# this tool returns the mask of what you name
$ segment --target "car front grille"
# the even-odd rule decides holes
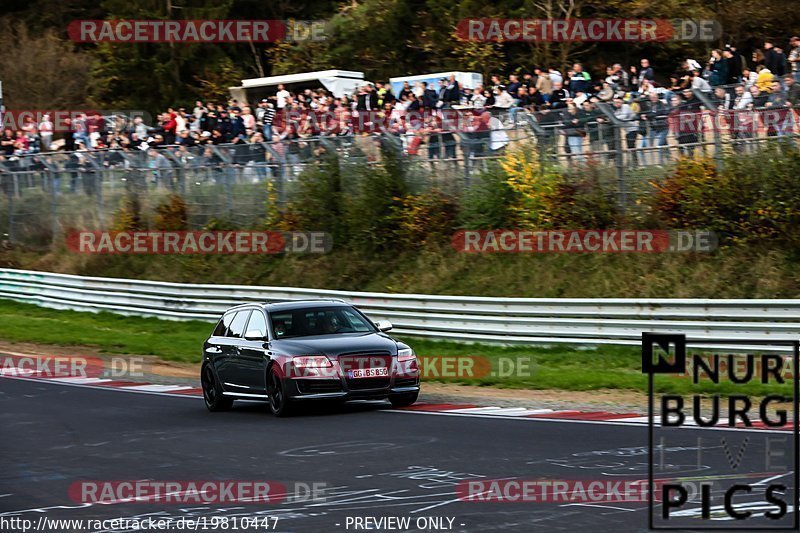
[[[296,382],[299,392],[303,394],[310,394],[331,393],[342,392],[341,380],[336,379],[297,379]]]

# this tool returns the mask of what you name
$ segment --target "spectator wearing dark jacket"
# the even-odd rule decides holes
[[[669,109],[666,103],[660,99],[658,94],[654,92],[648,96],[648,100],[642,103],[643,112],[640,115],[640,124],[644,124],[644,134],[642,138],[642,144],[643,148],[654,148],[658,146],[659,164],[663,166],[666,162],[669,155],[669,151],[667,147],[668,121]],[[646,152],[644,156],[646,158],[650,157]],[[651,158],[655,161],[655,155]],[[650,153],[655,154],[651,150]]]
[[[632,92],[637,93],[641,90],[642,81],[646,79],[651,85],[654,81],[654,69],[651,67],[648,59],[643,59],[639,61],[642,68],[638,69],[635,65],[630,67],[631,74],[630,78],[632,87],[631,86]]]
[[[767,41],[764,44],[763,54],[764,60],[764,66],[774,75],[783,75],[779,72],[782,67],[781,64],[781,54],[778,53],[771,42]]]
[[[223,140],[222,142],[229,142],[232,138],[232,125],[230,117],[228,115],[228,111],[223,109],[220,114],[220,118],[218,120],[216,128],[220,133]]]
[[[790,71],[790,67],[786,56],[782,48],[775,47],[776,61],[776,66],[777,70],[773,72],[776,76],[781,77]]]
[[[518,91],[522,85],[519,80],[518,76],[512,73],[509,77],[509,83],[507,87],[507,91],[514,99],[518,99],[519,97]]]
[[[531,110],[538,110],[545,102],[543,95],[537,90],[535,86],[528,87],[523,85],[518,90],[519,101],[518,106]]]
[[[427,82],[422,81],[423,88],[422,103],[422,107],[426,109],[431,109],[435,108],[438,100],[438,96],[436,91],[430,88],[427,83]]]
[[[210,132],[216,129],[219,120],[215,110],[210,110],[201,118],[201,122],[200,126],[202,131]]]
[[[584,163],[584,138],[586,135],[586,123],[591,116],[579,108],[571,103],[563,115],[562,133],[565,135],[569,150],[570,156],[570,162],[575,161],[579,163]]]
[[[411,112],[418,112],[421,108],[421,104],[419,100],[414,93],[411,93],[408,98],[409,102],[406,111]]]
[[[357,100],[356,111],[372,111],[378,109],[378,98],[377,94],[373,89],[371,85],[366,85],[359,94]]]
[[[245,135],[245,125],[240,113],[236,111],[232,111],[233,115],[231,118],[231,139],[235,139]]]
[[[731,48],[728,46],[722,51],[723,60],[726,64],[727,73],[727,77],[724,84],[733,85],[741,82],[742,70],[741,62],[735,55]]]
[[[579,63],[575,63],[569,79],[569,91],[574,95],[580,92],[588,94],[592,86],[591,77],[588,73],[584,71],[582,65]]]
[[[710,78],[709,81],[712,86],[724,85],[728,79],[728,62],[723,58],[721,50],[715,48],[712,52],[711,59],[709,63]]]
[[[570,99],[570,95],[569,91],[563,88],[561,82],[556,82],[553,87],[553,91],[551,94],[549,104],[552,109],[561,109],[566,108],[567,104],[567,100]]]
[[[458,82],[455,78],[455,75],[450,75],[449,79],[440,95],[440,100],[442,103],[442,107],[451,107],[452,105],[456,105],[460,103],[461,95],[460,87]]]

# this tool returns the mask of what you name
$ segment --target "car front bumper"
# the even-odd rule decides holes
[[[374,387],[360,381],[355,387],[351,386],[353,380],[342,379],[338,380],[329,379],[321,380],[316,380],[305,378],[288,379],[285,386],[287,395],[293,400],[344,400],[371,399],[384,399],[393,395],[414,393],[420,391],[419,377],[414,379],[405,377],[388,379],[386,385],[376,383]]]

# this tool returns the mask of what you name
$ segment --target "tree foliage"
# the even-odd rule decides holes
[[[54,29],[48,29],[38,35],[33,34],[24,26],[17,24],[10,18],[0,19],[0,42],[7,43],[6,52],[0,55],[0,79],[3,83],[3,89],[6,106],[10,109],[68,109],[88,105],[86,85],[90,75],[86,68],[89,58],[87,53],[75,50],[71,44],[63,41]],[[55,77],[52,73],[59,73]]]
[[[220,98],[229,86],[238,85],[243,78],[331,68],[364,71],[368,79],[381,80],[394,76],[451,70],[477,71],[483,74],[528,70],[535,66],[555,66],[563,69],[576,59],[585,62],[594,76],[602,75],[606,65],[613,63],[633,64],[648,56],[663,79],[687,56],[703,62],[711,49],[727,42],[736,43],[747,56],[767,38],[785,46],[790,33],[800,26],[800,13],[783,0],[640,0],[610,0],[600,3],[583,0],[392,0],[307,0],[303,2],[244,0],[77,0],[4,0],[0,6],[0,15],[5,21],[0,28],[2,42],[14,43],[0,59],[0,76],[6,85],[7,101],[21,106],[71,106],[87,104],[159,111],[171,105],[189,105],[197,96]],[[519,18],[586,18],[717,19],[724,30],[719,42],[609,43],[590,45],[578,43],[518,42],[484,43],[460,41],[455,32],[459,20],[472,17]],[[177,44],[74,44],[67,40],[66,27],[76,19],[171,19],[287,19],[328,21],[327,40],[274,43]]]

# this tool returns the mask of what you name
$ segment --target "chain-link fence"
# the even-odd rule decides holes
[[[250,228],[262,221],[271,203],[281,205],[299,199],[297,184],[301,172],[335,153],[346,178],[349,165],[379,165],[386,150],[394,150],[413,191],[436,187],[458,195],[469,186],[490,162],[522,143],[536,147],[543,167],[551,165],[578,172],[588,163],[618,184],[618,200],[624,208],[642,184],[662,175],[681,156],[704,154],[723,164],[725,153],[750,153],[771,142],[797,143],[798,137],[798,111],[788,106],[751,107],[744,109],[723,109],[713,95],[695,91],[694,99],[677,106],[643,102],[633,106],[620,101],[536,112],[520,109],[496,116],[484,125],[462,130],[422,127],[401,133],[309,137],[278,142],[165,146],[152,149],[122,149],[50,153],[0,157],[0,232],[8,241],[47,247],[68,231],[111,229],[124,198],[134,192],[141,216],[150,218],[171,193],[180,194],[187,207],[189,229],[200,229],[221,221],[233,227]]]

